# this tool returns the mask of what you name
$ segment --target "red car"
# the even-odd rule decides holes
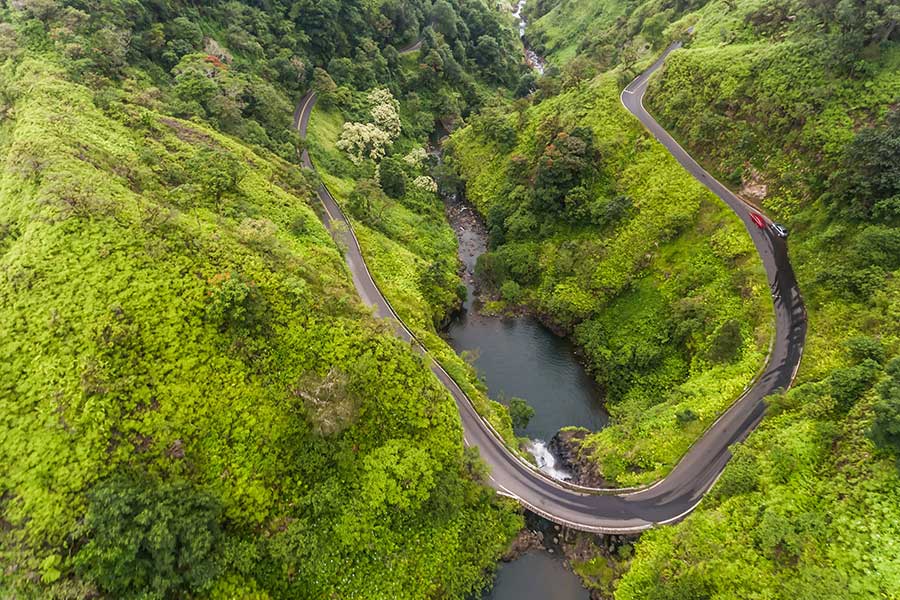
[[[764,229],[766,225],[764,218],[759,214],[754,212],[750,212],[749,215],[751,219],[759,228]]]

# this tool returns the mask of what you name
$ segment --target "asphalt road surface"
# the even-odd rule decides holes
[[[744,439],[760,423],[765,411],[763,398],[790,385],[800,363],[806,331],[805,311],[788,255],[785,241],[773,233],[768,218],[764,229],[750,221],[750,207],[700,167],[643,108],[642,101],[650,76],[662,65],[667,55],[681,45],[677,43],[669,47],[656,63],[632,82],[622,93],[622,102],[689,172],[736,212],[745,224],[765,267],[771,288],[776,318],[776,332],[765,369],[753,384],[706,432],[690,449],[667,477],[650,486],[625,490],[587,488],[553,480],[519,457],[510,452],[490,425],[478,415],[470,401],[450,376],[435,362],[428,359],[433,372],[453,396],[460,413],[466,445],[477,446],[491,473],[488,483],[499,493],[515,499],[527,508],[557,523],[585,531],[608,533],[634,533],[682,519],[693,510],[715,482],[730,458],[729,446]],[[372,307],[378,316],[392,320],[399,337],[408,342],[420,353],[426,353],[399,318],[376,286],[366,266],[350,224],[327,189],[323,185],[317,192],[325,210],[325,224],[346,250],[345,257],[355,285],[363,301]],[[295,113],[295,125],[304,137],[316,98],[312,91],[301,100]],[[315,168],[305,150],[302,158],[306,167]]]

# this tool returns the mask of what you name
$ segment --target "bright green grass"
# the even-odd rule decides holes
[[[17,83],[13,107],[0,128],[0,330],[0,483],[4,527],[0,530],[1,596],[25,598],[82,597],[95,588],[74,570],[90,491],[108,476],[135,471],[201,491],[221,506],[221,538],[215,550],[218,568],[203,597],[415,597],[438,594],[461,598],[480,588],[498,555],[521,524],[519,517],[465,475],[461,429],[453,401],[418,356],[375,321],[359,303],[343,260],[312,208],[313,189],[296,176],[296,168],[195,123],[178,120],[133,104],[115,104],[107,114],[95,106],[91,89],[69,81],[48,57],[25,57],[15,70],[7,62],[1,76]],[[205,147],[238,158],[246,171],[239,184],[215,205],[198,192],[185,168]],[[305,399],[327,378],[339,382],[324,411]],[[385,497],[385,485],[405,490],[406,467],[416,470],[417,498]],[[246,297],[228,304],[221,281],[241,280]],[[230,321],[221,321],[211,309],[219,300],[229,306]],[[332,419],[338,419],[333,433],[321,433]]]
[[[355,220],[353,225],[367,264],[376,282],[397,313],[474,402],[480,413],[490,420],[511,446],[515,448],[515,439],[507,412],[501,405],[487,398],[485,387],[472,367],[460,358],[438,334],[431,316],[435,314],[435,309],[422,294],[418,281],[432,261],[437,260],[450,267],[449,277],[456,281],[456,239],[441,210],[427,214],[419,214],[398,201],[393,203],[384,214],[384,222],[377,230]],[[326,109],[316,105],[310,118],[309,133],[310,151],[323,179],[338,202],[344,203],[356,184],[350,175],[341,177],[327,171],[350,173],[353,166],[334,145],[339,136],[343,119],[338,111]],[[440,204],[436,196],[433,201]]]

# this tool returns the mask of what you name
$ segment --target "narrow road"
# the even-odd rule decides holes
[[[649,78],[680,43],[669,47],[656,63],[631,83],[622,93],[622,102],[689,172],[734,210],[744,222],[762,259],[771,286],[776,316],[776,333],[766,367],[754,383],[706,432],[690,449],[667,477],[653,485],[629,490],[593,489],[553,480],[507,449],[497,433],[475,410],[471,402],[451,377],[434,361],[430,359],[430,368],[454,398],[461,416],[465,444],[477,446],[492,472],[488,483],[499,493],[515,499],[527,508],[555,522],[583,531],[620,534],[638,532],[682,519],[694,509],[719,476],[730,458],[729,446],[744,439],[760,422],[765,411],[764,398],[778,390],[789,388],[800,362],[806,330],[805,310],[788,257],[785,242],[771,232],[771,228],[759,229],[749,218],[749,207],[699,166],[643,108],[642,101]],[[317,192],[326,212],[325,224],[346,249],[345,257],[355,285],[363,301],[372,306],[379,317],[391,319],[400,338],[409,342],[421,353],[425,351],[401,321],[377,287],[367,268],[351,226],[328,190],[322,185]],[[295,125],[304,138],[316,96],[311,91],[300,102],[295,113]],[[305,167],[315,168],[305,150],[302,157]]]

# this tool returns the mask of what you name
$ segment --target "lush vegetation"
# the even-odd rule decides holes
[[[482,585],[520,522],[514,511],[480,484],[485,470],[463,446],[454,402],[417,356],[359,304],[340,253],[316,215],[315,177],[297,169],[299,139],[290,129],[292,102],[319,66],[374,46],[372,61],[353,60],[362,71],[390,52],[385,40],[409,38],[425,19],[415,3],[282,3],[261,11],[249,3],[92,3],[25,0],[0,4],[0,283],[0,562],[3,566],[0,596],[24,598],[375,598],[464,597]]]
[[[792,255],[809,311],[809,336],[798,386],[785,396],[771,399],[770,417],[740,450],[710,499],[679,528],[649,534],[639,548],[637,562],[622,584],[621,598],[642,597],[647,585],[657,585],[672,598],[723,592],[767,594],[773,597],[890,597],[900,586],[896,544],[900,503],[896,453],[896,356],[900,339],[897,278],[900,233],[897,207],[897,150],[900,138],[895,105],[900,89],[896,7],[890,3],[713,3],[698,14],[697,34],[687,50],[675,53],[658,82],[651,86],[650,109],[717,173],[792,227]]]
[[[475,372],[438,334],[439,328],[465,297],[466,291],[459,278],[455,236],[444,217],[443,205],[437,193],[437,184],[428,173],[433,160],[415,138],[405,132],[416,130],[407,124],[423,117],[417,111],[423,110],[418,94],[410,93],[400,102],[394,100],[401,118],[400,138],[382,151],[370,154],[355,163],[352,148],[341,141],[356,138],[354,121],[348,121],[337,106],[317,105],[310,120],[308,146],[323,180],[351,220],[367,264],[381,290],[402,319],[471,397],[480,410],[511,443],[515,444],[510,417],[502,406],[488,399],[484,385]],[[365,128],[377,127],[373,114],[377,112],[369,98],[359,101],[369,109],[362,113]],[[387,191],[399,192],[394,199]]]
[[[900,16],[891,0],[537,1],[529,4],[529,41],[552,62],[544,78],[524,72],[511,22],[482,0],[237,2],[0,0],[0,416],[0,595],[23,598],[464,598],[480,586],[522,519],[484,488],[485,466],[463,446],[454,404],[418,357],[359,304],[338,248],[319,221],[314,192],[320,176],[297,169],[304,143],[353,225],[373,274],[395,309],[511,442],[532,414],[525,402],[510,400],[512,414],[488,399],[473,370],[436,333],[461,298],[454,239],[436,192],[465,188],[491,230],[491,247],[477,267],[498,309],[526,307],[576,340],[607,396],[613,424],[583,441],[582,451],[613,484],[640,484],[662,477],[761,367],[772,329],[767,285],[742,225],[679,166],[620,106],[617,92],[670,40],[694,34],[649,87],[648,107],[710,170],[791,227],[791,254],[809,310],[810,334],[797,386],[769,400],[769,416],[736,455],[700,508],[679,525],[650,531],[616,564],[600,556],[575,565],[579,574],[616,598],[888,598],[900,588],[900,461],[900,112]],[[292,127],[293,103],[309,87],[320,95],[306,143]],[[423,149],[436,124],[454,130],[448,164],[438,164]],[[398,52],[420,36],[421,50]]]
[[[673,449],[670,436],[645,425],[655,423],[648,404],[634,401],[648,390],[671,409],[679,428],[696,432],[699,405],[678,405],[692,390],[707,399],[751,371],[720,372],[710,379],[720,361],[740,361],[749,354],[734,341],[744,337],[749,316],[769,309],[757,302],[747,313],[707,315],[710,303],[691,301],[678,279],[715,280],[704,246],[718,259],[738,260],[749,249],[709,223],[708,208],[685,215],[698,225],[659,237],[646,233],[639,239],[661,240],[640,270],[601,271],[623,274],[621,287],[590,288],[591,294],[572,294],[573,282],[597,280],[570,271],[565,283],[552,276],[575,231],[589,223],[604,237],[603,251],[575,253],[584,271],[610,261],[612,243],[646,209],[640,195],[625,188],[624,170],[609,166],[610,149],[621,143],[629,150],[629,165],[635,165],[649,145],[628,131],[622,111],[612,104],[618,90],[672,39],[688,39],[687,47],[671,56],[663,72],[651,83],[647,104],[654,115],[721,179],[791,228],[791,253],[809,311],[810,332],[797,387],[770,400],[769,418],[736,454],[712,493],[685,523],[644,534],[628,572],[612,586],[601,557],[575,566],[586,580],[619,598],[705,598],[706,597],[847,598],[891,597],[900,586],[896,524],[899,518],[897,352],[899,351],[897,261],[900,124],[895,102],[900,97],[898,15],[895,3],[721,0],[679,3],[562,0],[529,4],[531,44],[552,61],[546,76],[538,81],[531,101],[539,106],[519,110],[500,128],[489,111],[454,139],[455,156],[471,196],[486,214],[497,246],[481,267],[507,302],[523,302],[570,327],[610,395],[613,426],[592,439],[591,454],[616,481],[642,481],[647,466],[633,459]],[[599,170],[569,143],[558,144],[560,126],[566,135],[579,137],[584,151],[599,151]],[[610,87],[606,106],[592,101],[606,81]],[[712,335],[696,336],[698,324],[716,322]],[[666,188],[676,194],[686,186],[670,174]],[[553,186],[545,186],[548,157],[553,160]],[[585,270],[584,256],[598,256]],[[690,372],[678,365],[689,356]],[[652,162],[661,171],[665,156]],[[670,381],[683,381],[674,394]],[[691,332],[686,344],[679,332]]]
[[[594,457],[600,473],[612,483],[626,485],[651,482],[666,474],[700,433],[727,407],[761,367],[771,334],[771,306],[764,277],[750,241],[738,220],[685,172],[627,113],[619,102],[615,75],[609,74],[533,105],[520,100],[511,107],[487,108],[451,139],[451,159],[465,181],[468,196],[486,217],[493,249],[479,259],[478,274],[505,302],[527,306],[557,327],[571,334],[585,351],[588,367],[606,391],[612,425],[584,440],[582,451]]]
[[[534,5],[536,21],[528,36],[547,50],[556,67],[538,91],[545,98],[616,63],[620,85],[636,74],[643,62],[671,39],[686,38],[688,47],[672,54],[662,73],[650,83],[647,107],[718,177],[791,228],[791,255],[809,311],[809,336],[797,385],[788,393],[770,399],[769,417],[737,452],[712,493],[684,523],[643,535],[628,573],[617,583],[616,598],[699,598],[703,597],[828,598],[891,597],[900,587],[896,524],[900,515],[897,432],[898,287],[898,151],[900,136],[896,104],[900,90],[897,6],[892,2],[718,1],[677,3],[560,1]]]

